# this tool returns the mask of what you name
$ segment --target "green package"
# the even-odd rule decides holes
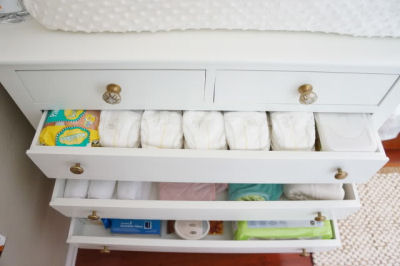
[[[282,194],[283,190],[283,184],[229,184],[228,195],[229,193],[229,200],[252,201],[266,201],[279,200]]]
[[[234,223],[234,239],[237,240],[268,239],[270,240],[277,239],[332,239],[334,234],[330,220],[321,222],[311,221],[239,221]]]

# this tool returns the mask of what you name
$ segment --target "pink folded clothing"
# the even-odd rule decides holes
[[[228,184],[220,184],[198,183],[159,183],[159,200],[176,200],[199,201],[212,201],[216,199],[216,194],[226,189]]]

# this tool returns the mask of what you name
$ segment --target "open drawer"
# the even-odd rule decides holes
[[[96,219],[103,218],[157,219],[166,220],[260,220],[314,220],[319,214],[329,219],[337,218],[341,220],[361,208],[358,195],[355,184],[344,184],[345,194],[345,200],[318,200],[296,201],[291,200],[269,201],[229,201],[226,193],[220,193],[215,201],[175,201],[157,200],[157,184],[153,184],[153,192],[151,196],[151,200],[130,200],[108,199],[95,199],[63,198],[65,184],[65,180],[57,178],[50,205],[65,216],[72,217],[85,218],[95,212],[97,217]]]
[[[311,252],[327,251],[341,246],[339,232],[336,221],[332,219],[332,224],[334,235],[334,239],[296,240],[233,240],[232,225],[229,221],[224,224],[224,234],[219,236],[210,235],[201,240],[186,240],[180,239],[174,234],[167,235],[166,230],[166,225],[163,221],[162,231],[160,236],[148,235],[114,235],[104,228],[102,224],[82,219],[72,219],[67,242],[79,248],[116,250],[148,251],[167,252],[188,252],[211,253],[300,253],[304,251]]]
[[[235,183],[341,183],[365,182],[383,166],[388,161],[379,138],[376,133],[377,150],[373,152],[334,152],[268,151],[209,150],[119,148],[89,147],[40,146],[39,137],[47,112],[44,112],[31,146],[27,154],[48,177],[53,178],[111,179],[164,182]],[[334,179],[339,168],[348,173],[347,178],[343,179]],[[82,170],[80,174],[73,174],[70,168],[76,165],[78,162]]]

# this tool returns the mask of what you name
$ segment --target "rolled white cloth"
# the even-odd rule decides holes
[[[117,184],[117,199],[136,200],[146,200],[150,199],[151,194],[152,184],[151,182],[146,182],[126,181],[118,181]]]
[[[113,196],[115,188],[116,181],[112,181],[104,180],[106,181],[100,180],[91,180],[89,185],[88,194],[88,198],[99,199],[111,199]]]
[[[286,198],[292,200],[344,200],[345,192],[342,184],[283,184],[283,191]]]
[[[185,148],[190,149],[226,149],[227,145],[225,135],[225,129],[223,116],[221,112],[213,111],[185,111],[183,115],[183,122],[184,142]]]
[[[88,192],[89,180],[77,179],[67,179],[66,182],[64,192],[64,198],[86,198]]]
[[[225,112],[224,115],[225,129],[226,137],[228,145],[231,150],[269,150],[270,146],[269,131],[266,112]]]
[[[102,111],[100,117],[100,121],[98,129],[99,130],[100,144],[105,147],[124,147],[135,148],[139,146],[140,140],[140,128],[142,113],[141,111]]]
[[[157,148],[178,149],[182,148],[183,144],[182,111],[145,111],[143,114],[141,124],[141,144],[142,148]]]
[[[314,149],[315,141],[315,126],[314,117],[312,112],[270,112],[271,132],[271,145],[273,150],[301,150],[310,151]]]

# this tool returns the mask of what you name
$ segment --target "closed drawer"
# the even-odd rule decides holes
[[[46,116],[45,112],[38,127],[38,131],[27,154],[46,175],[51,178],[60,178],[109,179],[166,182],[232,183],[350,183],[365,182],[383,166],[388,160],[379,139],[376,133],[377,150],[373,152],[336,152],[262,151],[214,150],[190,150],[122,148],[106,148],[51,146],[40,146],[38,138]],[[79,162],[84,171],[80,174],[73,174],[69,168]],[[339,167],[348,173],[347,178],[343,179],[334,179]]]
[[[301,253],[304,248],[308,252],[327,251],[341,246],[339,232],[335,219],[332,223],[335,238],[331,239],[303,240],[245,240],[241,241],[233,240],[232,227],[231,223],[225,223],[224,228],[224,234],[221,236],[208,236],[204,239],[200,240],[185,240],[179,239],[174,235],[167,235],[165,222],[163,225],[161,236],[143,235],[113,235],[100,224],[81,219],[72,219],[69,233],[67,241],[68,243],[80,248],[98,249],[100,250],[106,247],[110,250],[156,251],[161,252],[181,252],[216,253]]]
[[[314,107],[325,105],[339,105],[338,112],[345,110],[346,105],[356,105],[377,106],[395,81],[398,75],[372,74],[338,73],[302,72],[264,71],[237,71],[228,70],[224,71],[217,71],[214,98],[215,104],[225,106],[232,106],[236,105],[245,106],[252,104],[253,108],[265,108],[270,106],[273,110],[273,106],[278,104],[289,105],[296,105],[299,111],[299,106]],[[298,88],[304,84],[311,84],[318,97],[317,101],[309,106],[300,104]]]
[[[39,105],[43,109],[105,109],[109,108],[116,109],[183,109],[197,106],[203,102],[204,92],[205,74],[205,70],[39,70],[37,71],[16,71],[19,77],[28,91],[32,98],[34,103]],[[121,102],[118,104],[108,104],[103,100],[102,95],[106,90],[106,86],[111,83],[118,84],[121,88]]]
[[[63,197],[64,192],[65,180],[57,178],[50,205],[64,215],[70,217],[87,218],[94,210],[100,218],[154,219],[169,220],[222,220],[226,221],[237,220],[313,220],[319,212],[328,219],[343,219],[360,208],[360,204],[355,185],[349,184],[344,184],[345,194],[345,200],[320,200],[298,201],[228,201],[228,197],[224,194],[216,201],[173,201],[157,200],[156,185],[151,200],[130,200],[108,199],[90,199],[68,198]]]

